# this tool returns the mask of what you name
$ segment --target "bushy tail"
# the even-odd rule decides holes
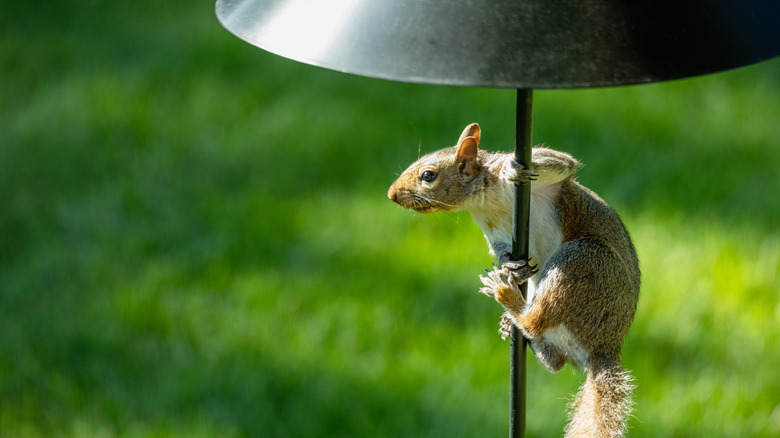
[[[631,395],[634,388],[630,374],[619,365],[611,366],[592,366],[588,371],[586,380],[571,405],[572,412],[570,422],[566,428],[566,438],[583,437],[592,437],[607,438],[622,437],[626,429],[626,420],[632,409],[633,404]]]

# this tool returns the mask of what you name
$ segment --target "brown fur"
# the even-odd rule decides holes
[[[622,367],[620,359],[623,340],[631,324],[638,300],[640,275],[636,253],[628,233],[614,210],[597,195],[573,180],[579,163],[567,154],[544,148],[534,149],[531,170],[507,169],[512,160],[508,154],[490,153],[476,149],[480,136],[479,126],[473,124],[466,127],[456,146],[426,155],[408,168],[388,190],[390,200],[420,212],[468,210],[484,231],[494,255],[501,261],[511,244],[511,215],[515,181],[532,182],[531,240],[537,253],[530,254],[541,262],[541,270],[529,269],[527,262],[511,272],[505,267],[500,267],[483,279],[483,292],[493,297],[505,307],[511,320],[529,340],[532,349],[541,363],[552,371],[557,371],[568,361],[587,369],[587,378],[573,404],[573,412],[565,433],[571,437],[621,437],[625,429],[625,419],[631,409],[631,377]],[[516,285],[530,279],[535,283],[535,296],[529,304],[525,302]],[[426,171],[436,172],[436,179],[428,181]],[[534,204],[542,210],[534,212]]]

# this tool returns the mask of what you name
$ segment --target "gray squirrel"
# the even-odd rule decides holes
[[[620,437],[626,432],[626,418],[632,410],[632,378],[621,364],[622,344],[636,311],[640,285],[640,273],[637,255],[626,228],[614,210],[597,195],[573,179],[580,163],[568,154],[546,148],[533,148],[531,169],[522,169],[510,153],[493,153],[479,149],[480,127],[474,122],[466,127],[456,145],[425,155],[407,168],[389,188],[388,197],[403,207],[423,213],[442,211],[468,211],[482,230],[489,244],[491,254],[500,263],[480,278],[483,284],[480,292],[493,298],[505,308],[501,330],[505,338],[513,323],[527,339],[539,362],[554,373],[568,361],[586,370],[587,377],[571,406],[572,410],[566,430],[566,437]],[[531,184],[529,239],[529,260],[511,260],[512,216],[516,182]],[[517,286],[528,280],[528,298],[524,300]]]

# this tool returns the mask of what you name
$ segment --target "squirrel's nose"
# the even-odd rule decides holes
[[[397,192],[393,189],[392,185],[389,189],[387,194],[389,199],[394,202],[397,203]]]

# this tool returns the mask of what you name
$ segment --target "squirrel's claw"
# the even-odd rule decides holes
[[[528,260],[507,261],[499,267],[493,264],[492,269],[485,269],[487,275],[481,275],[480,280],[485,287],[480,288],[479,292],[491,297],[501,304],[508,312],[504,314],[500,323],[499,332],[503,340],[510,336],[513,323],[510,314],[521,314],[525,305],[525,299],[522,295],[519,285],[526,281],[540,270],[534,258]]]
[[[529,258],[528,260],[508,261],[502,264],[502,270],[508,271],[504,275],[511,278],[515,284],[521,284],[537,273],[539,272],[539,267],[534,258]]]
[[[487,276],[480,275],[480,280],[485,287],[480,288],[479,292],[488,296],[495,299],[496,290],[501,286],[501,280],[497,273],[497,268],[495,264],[493,264],[493,270],[485,269]]]
[[[491,269],[485,269],[486,274],[479,277],[484,287],[480,288],[479,292],[495,299],[497,291],[503,287],[506,287],[514,291],[519,291],[519,285],[526,281],[540,270],[534,258],[528,260],[514,261],[508,261],[504,263],[499,267],[493,264]]]
[[[509,179],[516,184],[527,184],[538,179],[539,175],[534,173],[529,169],[524,166],[515,160],[511,161],[513,172]]]
[[[513,280],[503,265],[500,268],[493,263],[492,269],[485,269],[487,276],[480,276],[480,279],[485,286],[489,288],[496,289],[501,286],[505,285],[515,288],[517,284],[512,284]]]
[[[511,335],[512,321],[509,315],[505,313],[502,315],[502,319],[499,323],[500,327],[498,331],[501,336],[502,340],[504,340]]]

